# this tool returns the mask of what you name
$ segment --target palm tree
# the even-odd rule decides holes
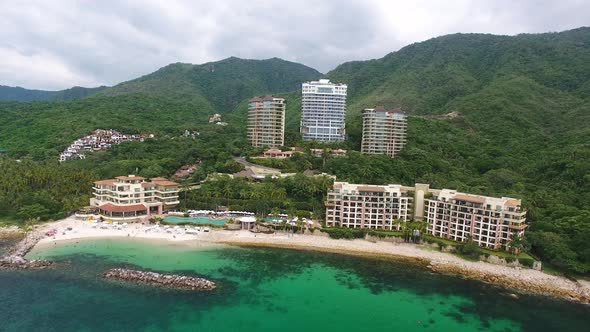
[[[517,232],[513,232],[511,238],[511,239],[508,245],[510,252],[514,255],[518,255],[520,252],[525,251],[530,249],[530,245],[524,236],[520,236]]]
[[[296,223],[298,231],[300,229],[302,234],[304,234],[304,223],[302,219],[303,218],[298,217],[297,221]]]
[[[273,207],[271,210],[271,215],[273,219],[278,219],[280,212],[280,211],[277,207]]]
[[[407,221],[406,222],[402,221],[401,224],[401,228],[402,236],[405,242],[408,242],[408,240],[410,236],[411,228]]]

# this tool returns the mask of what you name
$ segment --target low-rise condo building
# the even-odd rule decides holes
[[[461,193],[454,190],[444,189],[440,190],[432,189],[426,184],[417,184],[413,187],[398,185],[378,185],[351,184],[344,182],[335,182],[333,188],[328,191],[326,205],[326,226],[331,227],[342,227],[393,230],[399,228],[400,223],[411,220],[426,222],[427,233],[434,236],[460,242],[465,241],[470,238],[483,247],[508,250],[513,234],[524,235],[526,228],[526,211],[522,209],[520,200],[506,197],[499,198]]]
[[[335,84],[326,79],[321,79],[318,81],[307,82],[302,84],[302,110],[300,131],[304,140],[312,140],[326,142],[331,142],[344,141],[346,136],[345,131],[346,104],[347,88],[347,84]]]
[[[255,97],[249,101],[248,122],[248,138],[252,146],[257,147],[278,147],[284,145],[285,109],[286,104],[284,98],[277,98],[270,96],[264,97]]]
[[[310,149],[311,154],[315,157],[323,157],[325,154],[332,157],[341,157],[346,156],[346,155],[348,151],[343,149]]]
[[[498,198],[461,193],[453,190],[431,190],[432,197],[425,200],[426,208],[426,220],[428,224],[428,233],[435,236],[461,242],[471,238],[481,246],[496,249],[508,249],[508,245],[514,233],[523,236],[526,228],[526,211],[522,209],[520,200],[506,197]]]
[[[294,154],[301,153],[303,152],[299,151],[298,151],[293,148],[289,150],[284,151],[280,149],[276,148],[270,148],[262,153],[262,154],[254,158],[263,158],[282,159],[286,159],[291,158]]]
[[[406,115],[399,109],[387,110],[382,107],[371,109],[365,109],[363,112],[363,124],[361,152],[365,154],[384,154],[393,158],[402,150],[406,143],[406,132],[407,124]]]
[[[378,186],[357,184],[352,184],[345,182],[335,182],[332,190],[328,191],[326,206],[326,224],[329,226],[356,228],[381,229],[390,230],[399,228],[400,221],[406,221],[411,218],[412,204],[413,198],[409,193],[408,187],[397,185]]]
[[[93,192],[93,196],[90,200],[90,205],[97,208],[100,216],[115,220],[123,220],[130,221],[139,220],[153,214],[161,214],[165,211],[173,208],[179,204],[179,199],[178,190],[179,184],[168,180],[164,178],[153,178],[149,181],[142,177],[131,175],[127,176],[119,176],[114,179],[104,180],[94,182]]]

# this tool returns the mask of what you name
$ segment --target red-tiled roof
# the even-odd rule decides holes
[[[360,186],[356,189],[360,192],[385,192],[385,190],[383,187],[373,186]]]
[[[485,203],[485,198],[476,196],[460,194],[456,194],[453,198],[456,200],[466,201],[469,202],[482,204]]]
[[[116,177],[115,179],[123,181],[129,181],[140,180],[144,180],[145,178],[137,176],[118,176],[120,177]]]
[[[178,186],[179,184],[175,182],[167,180],[163,181],[154,181],[157,186]]]
[[[140,211],[144,211],[148,209],[143,204],[127,205],[115,205],[111,203],[107,203],[100,206],[99,209],[104,211],[111,212],[127,212]]]
[[[513,207],[517,207],[521,205],[519,200],[514,199],[510,199],[506,201],[505,205],[508,206]]]
[[[156,185],[155,183],[151,182],[145,182],[140,185],[145,188],[146,187],[155,187]]]
[[[117,182],[113,179],[110,179],[106,180],[102,180],[93,182],[98,185],[114,185],[115,182]]]
[[[151,181],[168,181],[168,179],[161,177],[154,177],[156,178],[151,178]]]

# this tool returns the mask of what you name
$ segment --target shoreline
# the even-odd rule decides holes
[[[132,224],[122,230],[93,228],[91,223],[70,218],[43,225],[38,230],[58,229],[58,234],[54,237],[44,237],[33,248],[32,252],[41,251],[48,245],[65,242],[98,239],[123,239],[148,241],[156,244],[171,243],[195,247],[214,247],[220,245],[247,247],[279,248],[323,252],[362,257],[399,260],[420,264],[434,272],[453,275],[468,279],[476,280],[527,293],[538,294],[586,304],[590,304],[590,282],[584,281],[575,282],[565,278],[530,269],[510,267],[483,262],[468,261],[448,253],[444,253],[426,246],[403,243],[394,243],[382,241],[372,242],[360,239],[351,240],[335,239],[320,235],[285,234],[281,233],[269,234],[256,234],[246,231],[213,230],[196,234],[186,234],[174,231],[169,232],[162,229],[158,232],[146,231],[146,226],[139,224]],[[72,231],[66,231],[69,226]]]

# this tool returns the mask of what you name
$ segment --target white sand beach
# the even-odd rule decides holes
[[[188,227],[193,234],[186,234],[184,226],[166,228],[162,227],[156,229],[152,225],[130,224],[123,227],[107,226],[103,229],[98,225],[71,217],[66,219],[43,225],[36,230],[44,232],[53,229],[57,230],[56,235],[43,238],[37,245],[41,250],[44,245],[61,241],[96,238],[124,238],[160,241],[165,240],[196,246],[221,244],[247,246],[274,247],[332,252],[344,254],[393,258],[411,260],[422,262],[434,271],[461,275],[463,277],[481,280],[514,289],[575,300],[590,304],[590,283],[583,281],[574,282],[565,278],[530,269],[509,267],[482,262],[471,262],[448,253],[444,253],[427,246],[379,241],[373,242],[359,239],[353,240],[341,240],[331,239],[324,235],[308,235],[279,233],[273,234],[257,234],[247,231],[233,231],[212,229],[208,232],[196,231],[194,227]]]

